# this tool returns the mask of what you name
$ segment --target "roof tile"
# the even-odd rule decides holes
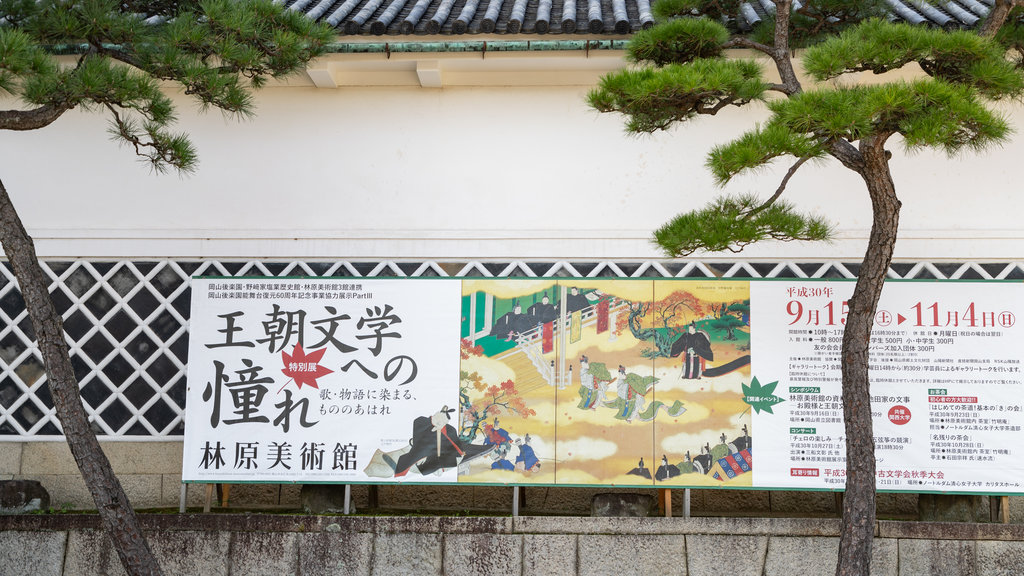
[[[281,0],[292,10],[300,11],[337,29],[342,35],[389,35],[394,36],[484,34],[513,35],[519,34],[604,35],[623,36],[652,26],[654,22],[650,0]],[[941,0],[938,4],[923,0],[886,0],[892,19],[917,24],[945,27],[972,27],[988,14],[993,0]],[[771,0],[748,0],[741,5],[741,16],[735,24],[739,28],[747,30],[769,16],[775,9]]]

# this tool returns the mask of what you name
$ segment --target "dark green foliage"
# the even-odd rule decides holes
[[[201,2],[197,0],[125,0],[118,3],[120,10],[127,13],[142,14],[148,17],[156,16],[168,18],[173,18],[184,12],[198,12]]]
[[[28,105],[53,112],[51,121],[67,110],[80,107],[108,112],[111,118],[110,134],[127,144],[159,171],[171,167],[188,172],[195,166],[196,156],[186,137],[168,131],[174,117],[173,106],[157,85],[161,80],[178,83],[204,106],[213,106],[233,115],[249,116],[253,111],[251,90],[262,86],[268,78],[288,75],[323,53],[334,36],[333,31],[268,0],[223,0],[142,2],[105,0],[0,0],[0,14],[8,23],[0,27],[0,88]],[[55,53],[75,53],[78,61],[72,66],[57,66]],[[26,129],[2,124],[0,128]]]
[[[990,110],[970,87],[933,79],[923,79],[911,82],[902,81],[870,86],[858,86],[802,92],[787,99],[775,100],[767,104],[773,115],[769,122],[724,145],[712,148],[707,164],[718,181],[722,185],[741,172],[762,167],[777,157],[824,158],[829,140],[858,141],[869,136],[901,134],[906,148],[935,147],[953,154],[965,149],[978,150],[1004,139],[1011,131],[1005,119]]]
[[[885,0],[805,0],[799,10],[793,10],[790,25],[790,42],[792,47],[802,47],[812,45],[870,18],[882,16],[885,12]],[[753,34],[754,40],[770,45],[774,43],[775,20],[769,20],[756,28]]]
[[[857,86],[833,90],[821,90],[802,93],[786,100],[772,102],[768,105],[775,115],[772,122],[796,133],[811,135],[827,140],[831,138],[858,141],[868,136],[901,134],[907,147],[912,148],[925,146],[941,148],[952,154],[964,148],[978,149],[1001,140],[1009,133],[1009,126],[1000,116],[989,110],[970,88],[933,79],[923,79],[912,82],[896,82],[872,86]]]
[[[793,46],[806,46],[866,19],[883,15],[886,7],[884,0],[803,0],[801,8],[792,12],[790,31],[790,40]],[[742,0],[659,0],[652,7],[655,17],[661,21],[668,21],[674,18],[704,16],[716,22],[730,22],[731,27],[741,15],[740,10]],[[755,28],[752,39],[767,45],[773,45],[774,21],[770,14],[768,18]],[[740,32],[734,27],[734,32]]]
[[[989,98],[1020,95],[1024,88],[1024,81],[1018,69],[1004,57],[1004,48],[971,32],[961,31],[951,32],[891,23],[877,19],[868,21],[808,50],[803,59],[806,70],[819,80],[830,79],[849,72],[866,71],[881,73],[899,69],[912,62],[918,63],[928,75],[954,83],[970,85]]]
[[[699,58],[715,58],[721,55],[723,44],[729,40],[729,34],[725,27],[706,18],[686,18],[673,20],[662,25],[636,33],[628,44],[627,55],[631,61],[639,63],[647,62],[659,67],[672,63],[683,64]]]
[[[803,133],[779,122],[772,121],[745,134],[732,142],[712,148],[708,156],[707,165],[712,172],[719,184],[725,184],[735,175],[745,170],[759,168],[782,156],[790,156],[807,159],[824,157],[823,139],[811,134]]]
[[[746,60],[696,59],[685,65],[673,64],[660,68],[646,68],[616,72],[603,78],[599,87],[588,95],[589,104],[601,112],[616,111],[628,115],[627,128],[633,132],[650,132],[666,128],[675,122],[685,120],[699,114],[715,114],[727,105],[739,106],[762,97],[767,85],[761,78],[761,68],[756,62]]]
[[[705,16],[713,20],[719,21],[726,18],[734,18],[739,12],[740,0],[660,0],[651,7],[656,18],[663,20],[679,17]]]
[[[719,198],[701,209],[681,214],[654,232],[654,242],[670,256],[677,257],[689,255],[699,250],[714,251],[737,251],[752,243],[766,239],[785,240],[822,240],[830,237],[831,227],[826,221],[818,218],[799,214],[787,203],[779,201],[769,204],[762,204],[754,194],[745,196]]]
[[[22,83],[28,80],[41,77],[53,77],[57,71],[56,62],[43,50],[38,47],[28,35],[11,33],[0,30],[0,90],[10,93],[14,93]]]
[[[808,0],[803,2],[800,8],[795,10],[791,26],[791,36],[812,37],[819,37],[823,35],[829,35],[848,26],[870,18],[882,16],[885,12],[887,4],[882,0]]]
[[[1000,142],[1010,131],[1005,119],[988,109],[984,98],[1019,97],[1024,91],[1024,75],[1005,56],[1005,48],[970,32],[937,30],[869,18],[879,12],[883,3],[873,0],[808,0],[793,14],[788,41],[817,43],[805,51],[804,68],[820,81],[858,71],[888,72],[916,62],[931,78],[874,85],[827,86],[803,92],[795,76],[775,86],[763,80],[757,63],[724,58],[720,48],[726,44],[770,52],[774,21],[754,35],[759,44],[725,39],[725,27],[697,14],[719,17],[732,15],[733,3],[692,0],[663,0],[655,5],[660,16],[683,15],[636,37],[630,48],[631,58],[647,67],[610,74],[588,96],[590,105],[600,111],[625,113],[629,132],[647,132],[664,129],[700,114],[714,114],[726,106],[740,106],[763,98],[766,90],[776,90],[788,97],[767,102],[772,115],[768,121],[730,143],[712,148],[707,163],[720,185],[743,171],[758,169],[785,155],[798,159],[774,195],[758,208],[753,197],[720,199],[703,210],[683,214],[655,233],[655,242],[675,257],[699,250],[735,250],[760,239],[827,239],[830,227],[818,219],[796,215],[790,207],[776,202],[792,175],[807,160],[822,159],[868,138],[885,140],[898,133],[907,148],[934,147],[952,153]],[[1018,43],[1014,25],[1000,36],[1005,45],[1024,46],[1024,31]]]

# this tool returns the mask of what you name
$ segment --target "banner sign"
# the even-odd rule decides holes
[[[441,483],[812,489],[843,489],[845,482],[845,434],[841,395],[841,344],[853,281],[658,279],[351,279],[194,278],[192,290],[183,480],[193,482]],[[1024,297],[1024,282],[887,282],[868,348],[879,490],[1019,494],[1024,468],[1016,452],[1022,432],[1024,334],[1016,323]]]

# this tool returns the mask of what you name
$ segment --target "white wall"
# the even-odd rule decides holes
[[[736,135],[764,115],[754,110],[731,110],[664,133],[638,137],[625,136],[620,117],[593,112],[582,102],[588,86],[563,86],[344,87],[333,89],[298,86],[268,88],[259,94],[257,119],[238,123],[214,111],[200,116],[191,102],[180,98],[180,128],[189,132],[200,152],[200,169],[193,176],[156,175],[108,139],[103,115],[73,112],[42,131],[0,133],[0,174],[44,257],[136,257],[469,258],[659,258],[646,238],[673,213],[701,204],[716,192],[703,163],[709,145]],[[1024,251],[1024,228],[1018,215],[1024,204],[1018,197],[1022,141],[1019,137],[1004,148],[954,159],[928,152],[907,158],[897,150],[892,169],[904,206],[897,258],[1017,260]],[[831,162],[801,169],[786,196],[800,206],[832,217],[838,224],[838,241],[832,244],[768,244],[748,249],[743,258],[860,258],[870,222],[866,193],[855,175]],[[785,167],[736,180],[727,192],[774,192]],[[1013,110],[1013,124],[1024,127],[1024,111]]]

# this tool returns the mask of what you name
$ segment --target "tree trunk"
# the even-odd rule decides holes
[[[146,541],[137,518],[92,429],[82,403],[64,335],[62,321],[48,293],[48,282],[38,262],[33,243],[26,231],[4,186],[0,180],[0,241],[20,287],[42,357],[54,406],[73,456],[92,495],[104,527],[129,575],[158,575],[162,572]]]
[[[1024,5],[1024,1],[1020,0],[995,0],[994,4],[990,10],[988,15],[980,28],[979,33],[982,37],[993,38],[1005,22],[1010,12],[1014,7]]]
[[[868,370],[870,337],[875,313],[892,256],[897,234],[900,203],[896,195],[884,146],[885,138],[877,136],[862,140],[860,147],[864,162],[861,174],[867,186],[872,204],[873,222],[867,249],[853,294],[849,301],[849,310],[842,343],[842,392],[846,437],[846,464],[847,472],[839,554],[836,576],[867,576],[869,572],[876,515],[876,472]]]

